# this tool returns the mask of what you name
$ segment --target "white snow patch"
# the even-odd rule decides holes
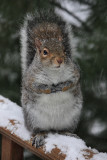
[[[54,134],[48,134],[48,136],[45,140],[46,144],[45,143],[44,149],[46,153],[49,152],[49,154],[52,150],[53,149],[57,147],[58,148],[62,151],[60,152],[67,155],[66,156],[65,160],[72,160],[70,159],[75,160],[79,159],[81,160],[85,160],[85,157],[82,155],[90,155],[84,150],[88,150],[87,149],[93,152],[94,153],[93,158],[90,159],[93,160],[107,160],[107,153],[100,153],[95,149],[91,149],[91,147],[87,147],[84,141],[83,140],[72,137],[60,135],[58,134],[52,135]]]
[[[5,98],[2,96],[0,96],[0,127],[4,127],[5,129],[5,127],[9,130],[10,130],[12,134],[13,134],[13,133],[21,138],[21,139],[26,140],[30,140],[31,134],[26,128],[24,124],[24,119],[22,111],[22,108],[15,103],[12,102],[6,98]],[[14,125],[12,125],[12,121],[10,120],[13,120]]]
[[[46,145],[45,143],[45,148],[46,152],[51,152],[51,150],[57,146],[61,151],[62,153],[67,155],[65,160],[71,160],[69,159],[76,160],[77,157],[82,160],[86,160],[85,159],[81,153],[82,150],[87,148],[84,141],[83,140],[72,137],[72,138],[68,136],[65,136],[57,134],[53,135],[54,134],[50,134],[49,133],[48,138],[45,139]]]
[[[100,154],[95,154],[93,158],[90,159],[92,160],[107,160],[107,153],[98,153]]]

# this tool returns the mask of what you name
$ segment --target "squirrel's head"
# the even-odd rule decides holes
[[[52,40],[52,38],[47,40],[45,39],[46,40],[41,40],[35,39],[36,48],[37,50],[37,54],[39,55],[40,59],[41,62],[44,67],[59,68],[65,64],[66,56],[64,49],[64,47],[61,41],[62,41],[60,36],[59,39],[53,38]]]
[[[40,58],[40,61],[44,67],[55,68],[55,69],[60,68],[65,64],[67,59],[67,55],[65,53],[65,49],[63,43],[63,36],[60,28],[57,24],[53,23],[52,23],[44,22],[46,23],[41,23],[37,25],[33,28],[33,32],[32,32],[34,36],[33,41],[34,48],[36,49],[37,54]]]

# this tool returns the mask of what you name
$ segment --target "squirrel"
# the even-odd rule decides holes
[[[72,136],[74,131],[77,126],[80,117],[82,106],[82,94],[80,84],[80,71],[76,64],[73,62],[72,55],[72,49],[71,51],[67,30],[67,25],[57,16],[52,16],[49,12],[49,14],[42,12],[38,12],[33,15],[29,14],[25,19],[24,24],[21,28],[21,50],[22,72],[22,95],[21,99],[26,127],[35,135],[32,144],[38,147],[44,144],[44,140],[47,135],[47,133],[52,132],[59,133]]]

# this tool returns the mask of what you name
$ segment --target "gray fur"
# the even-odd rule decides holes
[[[30,51],[28,50],[27,49],[28,45],[27,41],[28,37],[26,32],[27,30],[27,22],[25,22],[26,26],[23,27],[22,30],[25,35],[25,40],[22,35],[22,46],[26,47],[26,49],[23,49],[21,53],[22,55],[22,63],[23,69],[22,90],[22,96],[21,100],[23,108],[23,111],[25,119],[25,123],[27,127],[30,131],[34,132],[37,130],[43,131],[58,130],[56,131],[67,130],[74,131],[78,123],[82,107],[82,95],[79,81],[80,77],[80,75],[79,70],[70,57],[66,54],[66,56],[65,63],[60,66],[61,67],[56,69],[52,67],[54,66],[43,66],[43,65],[38,54],[35,54],[33,59],[29,66],[26,67],[28,59],[24,59],[28,57]],[[52,93],[50,94],[46,94],[42,93],[40,95],[37,91],[41,89],[43,90],[51,88]],[[64,86],[68,86],[71,82],[75,85],[74,86],[68,90],[64,92],[61,91]]]
[[[58,71],[43,69],[39,69],[39,66],[36,66],[36,60],[35,60],[26,72],[23,78],[22,95],[22,103],[23,109],[25,116],[25,121],[28,128],[32,131],[36,130],[37,127],[41,130],[52,130],[50,129],[58,130],[69,129],[73,131],[76,127],[78,122],[81,111],[82,105],[82,96],[80,86],[80,84],[77,84],[72,88],[65,92],[61,92],[61,91],[47,95],[48,94],[37,94],[35,90],[35,86],[32,84],[35,84],[39,86],[41,83],[41,85],[45,83],[46,86],[54,84],[57,86],[58,83],[63,81],[70,81],[77,82],[79,78],[79,71],[77,75],[74,65],[72,62],[68,65],[65,64],[62,68],[58,69]],[[59,75],[58,76],[54,76],[55,72]],[[31,68],[35,68],[34,70]],[[61,115],[61,120],[60,118]]]

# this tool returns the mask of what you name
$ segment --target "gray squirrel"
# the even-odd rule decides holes
[[[68,34],[67,29],[67,25],[58,17],[56,15],[52,16],[51,13],[38,12],[33,15],[31,14],[27,15],[25,19],[24,24],[21,28],[21,50],[22,72],[22,95],[21,99],[25,121],[26,126],[35,136],[33,140],[32,145],[38,147],[44,144],[44,139],[47,135],[48,132],[55,132],[63,134],[72,136],[75,129],[78,123],[80,117],[82,106],[82,95],[80,85],[80,73],[79,69],[72,59],[72,51],[70,46]]]

